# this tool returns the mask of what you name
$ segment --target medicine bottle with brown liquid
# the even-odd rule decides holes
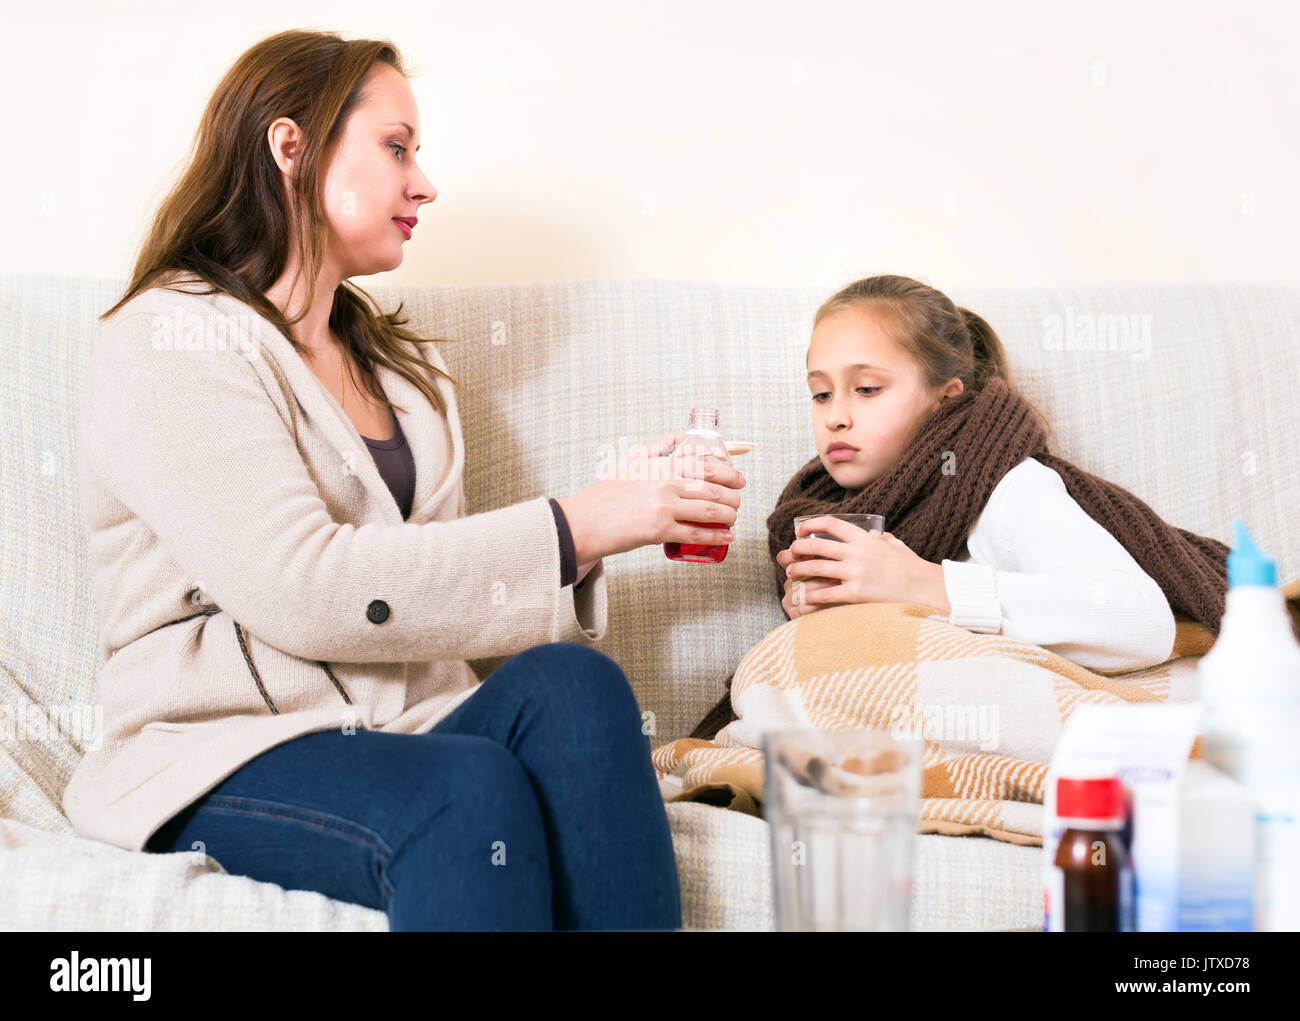
[[[1127,815],[1123,787],[1118,777],[1061,777],[1057,779],[1057,815],[1064,826],[1053,864],[1055,902],[1049,909],[1054,916],[1059,910],[1061,923],[1050,927],[1059,931],[1133,931],[1133,873],[1123,834]]]

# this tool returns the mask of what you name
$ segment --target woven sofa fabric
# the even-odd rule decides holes
[[[161,855],[134,852],[75,836],[58,836],[10,819],[0,819],[0,853],[5,867],[0,872],[0,927],[7,930],[86,931],[167,931],[238,930],[315,931],[325,930],[388,931],[384,912],[332,899],[313,891],[293,890],[227,873],[201,850]]]
[[[764,521],[790,474],[814,455],[804,363],[812,312],[843,280],[823,287],[767,288],[666,281],[591,280],[537,284],[389,286],[369,289],[386,312],[401,300],[417,331],[452,340],[440,348],[461,388],[468,513],[581,490],[625,449],[684,425],[690,407],[718,407],[724,436],[756,443],[740,464],[747,478],[734,546],[720,565],[676,564],[652,546],[611,559],[610,634],[600,647],[624,666],[657,744],[686,735],[721,694],[722,681],[749,648],[785,619],[772,595]],[[1054,452],[1127,487],[1176,525],[1229,542],[1231,518],[1242,515],[1284,578],[1300,574],[1300,478],[1291,353],[1300,330],[1300,288],[1249,283],[949,291],[951,298],[988,318],[1008,347],[1016,383],[1052,418]],[[91,712],[97,659],[85,537],[78,507],[74,429],[86,354],[98,333],[98,316],[122,295],[123,280],[8,275],[0,278],[0,596],[0,707],[0,805],[6,854],[49,837],[76,846],[58,799],[83,750],[83,730],[55,727],[17,738],[15,719],[31,724],[59,710]],[[689,918],[761,918],[768,895],[758,875],[734,890],[691,878],[709,874],[708,838],[752,865],[764,832],[696,839],[699,818],[668,808],[691,871],[683,884],[727,903],[691,904]],[[138,856],[134,897],[172,896],[146,856]],[[982,855],[978,839],[935,837],[951,854]],[[26,900],[33,924],[56,916]],[[1021,870],[1022,897],[1037,879]],[[474,663],[481,677],[496,663]],[[718,835],[734,822],[716,818]]]

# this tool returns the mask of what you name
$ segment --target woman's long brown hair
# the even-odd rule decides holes
[[[209,100],[193,141],[186,168],[160,205],[143,242],[124,296],[98,319],[109,318],[128,301],[176,272],[189,273],[213,287],[203,294],[224,292],[242,301],[275,326],[302,357],[311,351],[293,337],[290,326],[307,314],[289,321],[264,294],[283,274],[293,249],[300,253],[299,265],[308,283],[307,309],[313,305],[328,229],[318,185],[353,110],[367,102],[364,79],[377,62],[384,61],[406,77],[399,51],[388,41],[343,39],[334,33],[290,29],[260,41],[241,55],[222,79]],[[457,381],[424,358],[416,345],[446,338],[425,338],[406,328],[401,302],[394,313],[382,313],[372,297],[345,280],[335,289],[329,319],[330,329],[344,341],[359,368],[366,391],[382,406],[390,407],[374,372],[377,363],[385,364],[415,385],[441,414],[446,410],[442,397],[427,376],[431,372],[457,386]],[[269,125],[279,117],[291,117],[305,137],[289,188],[292,210],[286,207],[281,174],[266,141]],[[289,236],[296,222],[297,238]]]

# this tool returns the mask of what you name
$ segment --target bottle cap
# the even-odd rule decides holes
[[[1083,778],[1058,777],[1056,812],[1058,816],[1104,820],[1123,818],[1126,812],[1122,784],[1116,776]]]
[[[1266,557],[1253,542],[1242,519],[1238,519],[1233,521],[1234,537],[1234,544],[1227,557],[1227,573],[1229,587],[1248,585],[1274,587],[1276,583],[1276,566],[1274,561]]]

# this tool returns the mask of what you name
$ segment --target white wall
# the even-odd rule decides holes
[[[393,39],[412,68],[422,130],[420,164],[439,190],[398,270],[361,283],[524,280],[624,276],[837,286],[863,274],[898,271],[940,286],[1224,279],[1300,281],[1300,6],[1290,2],[1014,2],[909,4],[828,0],[802,2],[434,2],[283,0],[239,4],[73,3],[7,5],[5,60],[0,63],[7,159],[0,161],[4,222],[0,273],[126,274],[153,207],[178,169],[209,93],[236,55],[260,38],[293,26]]]

